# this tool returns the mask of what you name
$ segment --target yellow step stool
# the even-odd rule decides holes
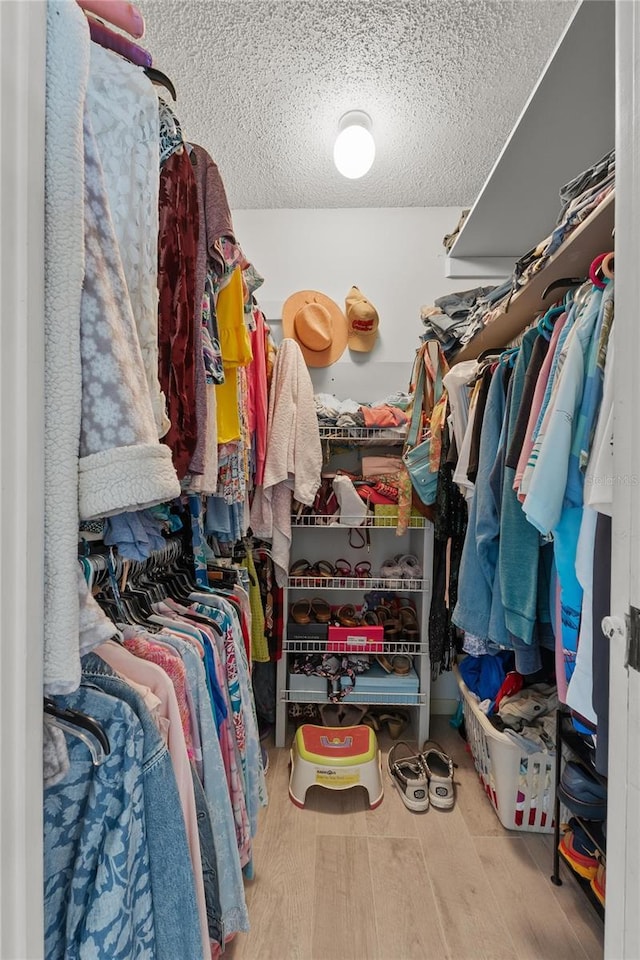
[[[289,795],[293,803],[304,808],[307,789],[315,785],[332,790],[343,790],[362,785],[368,793],[370,809],[377,807],[383,800],[383,786],[380,753],[374,731],[366,725],[346,727],[329,727],[305,724],[297,729],[290,752],[291,764]]]

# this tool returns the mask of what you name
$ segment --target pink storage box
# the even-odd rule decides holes
[[[357,626],[347,627],[329,626],[327,650],[333,652],[372,653],[370,654],[382,653],[384,649],[384,627],[380,626],[362,624]]]

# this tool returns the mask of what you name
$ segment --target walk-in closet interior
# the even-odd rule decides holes
[[[517,960],[638,960],[640,956],[640,679],[640,493],[639,164],[640,7],[624,0],[139,0],[0,1],[0,210],[2,286],[0,341],[0,960]]]

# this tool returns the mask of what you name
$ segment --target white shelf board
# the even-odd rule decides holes
[[[513,297],[507,311],[499,314],[456,354],[453,363],[476,358],[482,351],[491,348],[503,347],[519,334],[541,313],[561,296],[563,289],[557,289],[543,300],[542,293],[551,282],[560,278],[585,276],[592,261],[599,253],[614,249],[612,237],[615,212],[615,192],[612,192],[576,229],[549,260],[543,269],[532,277],[528,284],[520,289]]]
[[[583,0],[578,6],[477,199],[450,253],[451,270],[455,261],[472,261],[504,257],[518,259],[553,230],[559,210],[559,188],[612,149],[615,144],[615,4],[607,0]],[[470,276],[469,272],[447,274],[451,276]]]

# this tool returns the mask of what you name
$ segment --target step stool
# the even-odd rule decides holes
[[[293,803],[304,808],[307,790],[311,786],[317,785],[332,790],[344,790],[360,785],[367,790],[370,808],[375,808],[382,802],[383,794],[380,753],[374,731],[366,725],[343,727],[331,727],[303,724],[297,729],[290,753],[291,765],[289,796]]]

